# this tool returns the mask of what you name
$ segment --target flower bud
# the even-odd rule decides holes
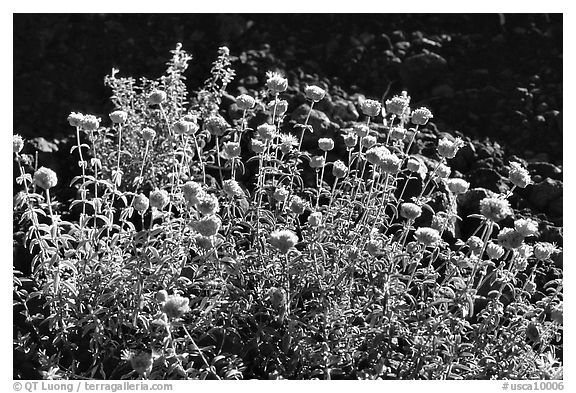
[[[275,107],[275,110],[276,116],[280,117],[284,115],[287,111],[288,109],[288,104],[286,100],[273,100],[268,103],[267,108],[269,111],[273,113]]]
[[[281,202],[285,201],[289,194],[289,192],[286,188],[282,187],[277,187],[274,192],[273,195],[273,197],[276,201]]]
[[[305,92],[306,98],[314,102],[318,102],[323,99],[326,93],[325,90],[317,86],[309,86],[305,87]]]
[[[325,151],[329,151],[333,149],[334,147],[334,141],[330,138],[320,138],[318,141],[318,145],[321,150]]]
[[[407,203],[402,203],[400,207],[400,215],[405,218],[409,220],[414,220],[421,216],[422,212],[422,208],[414,203],[406,202]]]
[[[109,116],[112,122],[116,124],[122,124],[126,122],[127,120],[128,115],[125,111],[119,110],[118,110],[109,114]]]
[[[252,109],[255,105],[255,99],[249,95],[245,94],[242,94],[237,97],[236,98],[236,104],[239,110],[247,110]]]
[[[323,167],[325,164],[325,160],[323,156],[312,156],[310,160],[310,167],[315,169],[319,169]]]
[[[322,213],[320,212],[313,212],[315,213],[311,213],[307,220],[308,224],[312,227],[317,227],[321,224],[322,220]]]
[[[440,235],[438,231],[432,228],[426,227],[422,227],[417,229],[414,235],[417,241],[425,246],[433,246],[437,244],[441,240]]]
[[[304,200],[298,196],[294,195],[290,200],[290,206],[289,206],[291,211],[299,215],[305,212],[306,204]]]
[[[429,109],[423,107],[413,111],[411,119],[412,123],[413,123],[417,125],[423,125],[427,124],[428,120],[432,118],[433,118],[433,116]]]
[[[398,116],[402,116],[408,108],[410,102],[410,98],[406,96],[394,96],[394,97],[386,101],[386,109],[388,113],[394,114]]]
[[[259,154],[263,153],[265,149],[265,144],[261,141],[257,139],[251,139],[251,146],[252,150],[254,153]]]
[[[466,243],[466,244],[470,249],[470,250],[473,254],[478,255],[481,253],[484,244],[483,242],[479,237],[475,236],[470,236]]]
[[[358,141],[358,135],[353,133],[349,133],[343,136],[344,142],[348,150],[349,149],[353,149],[356,145]]]
[[[492,259],[496,259],[496,260],[503,256],[505,251],[504,250],[501,246],[495,243],[491,242],[489,242],[486,247],[486,252],[489,258]]]
[[[198,130],[199,128],[197,124],[193,122],[187,120],[181,119],[175,123],[173,129],[175,134],[178,135],[190,135],[195,134]]]
[[[236,180],[230,179],[223,181],[223,189],[226,194],[231,197],[239,196],[243,196],[244,194],[243,190],[242,189]]]
[[[150,193],[149,202],[150,206],[159,210],[163,210],[162,209],[169,204],[170,200],[169,193],[165,190],[159,190],[157,187],[155,190]]]
[[[234,158],[238,158],[239,157],[241,152],[240,145],[238,142],[227,142],[223,144],[223,149],[221,153],[221,156],[225,159],[230,160]]]
[[[357,123],[359,124],[355,124],[353,128],[354,134],[355,132],[358,137],[362,138],[368,135],[370,130],[368,126],[366,124],[362,123]]]
[[[260,138],[266,141],[272,140],[276,135],[277,134],[276,127],[277,126],[273,125],[265,123],[257,127],[257,131]]]
[[[402,127],[396,126],[398,127],[392,127],[389,132],[390,134],[390,139],[394,141],[395,140],[402,140],[405,138],[406,134],[406,129]]]
[[[267,72],[267,80],[266,85],[273,94],[277,94],[283,92],[287,89],[288,85],[287,79],[283,77],[280,73],[274,72]]]
[[[22,150],[24,146],[24,141],[22,137],[20,135],[16,134],[17,135],[13,135],[13,152],[16,153],[20,153]]]
[[[72,127],[79,127],[81,126],[84,115],[80,113],[74,112],[72,112],[68,117],[67,119],[69,123]]]
[[[373,117],[377,117],[381,110],[381,105],[378,101],[370,99],[366,99],[360,103],[360,108],[363,113],[368,116]]]
[[[464,180],[459,178],[451,178],[446,181],[446,184],[449,191],[456,195],[463,194],[467,192],[469,188],[470,184]]]
[[[35,184],[43,189],[48,190],[56,185],[58,181],[56,173],[51,169],[44,167],[40,167],[34,174],[33,179]]]
[[[333,163],[332,172],[333,176],[336,178],[343,178],[347,175],[348,171],[348,169],[344,162],[340,160],[338,160]]]
[[[549,259],[554,252],[558,250],[556,248],[553,244],[546,242],[540,242],[535,245],[533,250],[534,254],[535,257],[539,260],[549,260]]]
[[[363,137],[360,142],[361,146],[365,148],[369,148],[373,146],[377,143],[377,141],[376,137],[370,135],[366,135],[368,136]]]
[[[93,115],[85,115],[82,119],[80,125],[80,127],[86,131],[93,131],[99,128],[100,119]]]
[[[154,105],[161,104],[167,100],[167,93],[161,90],[153,90],[148,97],[148,101],[149,105]]]
[[[133,206],[135,210],[142,214],[148,209],[149,205],[149,200],[143,193],[136,195],[134,199]]]
[[[270,234],[269,243],[275,248],[282,254],[287,254],[293,246],[297,245],[298,239],[297,235],[293,232],[289,230],[276,230]]]
[[[485,217],[490,220],[494,222],[498,222],[509,216],[513,213],[508,201],[509,200],[497,198],[485,198],[480,201],[480,213]]]
[[[465,144],[458,136],[454,141],[450,141],[448,138],[444,138],[439,141],[438,146],[438,152],[440,156],[451,159],[455,157],[458,150]]]
[[[225,121],[223,117],[219,115],[211,115],[204,123],[205,127],[212,135],[217,136],[222,136],[230,128],[229,124]]]
[[[156,131],[150,128],[144,128],[142,131],[142,138],[146,141],[152,141],[156,136]]]
[[[524,188],[528,185],[532,184],[532,180],[530,176],[528,171],[520,164],[515,162],[511,162],[510,164],[509,177],[510,181],[516,186],[520,188]]]

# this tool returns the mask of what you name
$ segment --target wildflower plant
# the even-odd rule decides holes
[[[34,356],[43,361],[45,373],[57,370],[68,378],[230,379],[255,378],[359,378],[438,379],[547,378],[558,373],[557,338],[562,332],[562,280],[547,281],[541,267],[550,265],[560,247],[539,240],[536,222],[516,217],[508,199],[516,187],[523,188],[533,183],[526,170],[514,162],[510,166],[511,192],[484,198],[469,218],[478,222],[476,233],[451,245],[445,235],[448,227],[463,219],[458,216],[458,203],[469,191],[471,180],[453,176],[449,165],[465,142],[459,138],[438,140],[436,156],[426,161],[411,151],[419,133],[434,117],[430,108],[411,109],[407,91],[382,102],[366,99],[359,104],[363,119],[346,125],[341,133],[320,138],[312,145],[303,144],[313,106],[331,93],[314,84],[303,88],[309,111],[302,125],[283,122],[290,106],[284,99],[290,83],[283,73],[269,72],[260,91],[246,91],[235,97],[233,104],[242,114],[231,119],[222,99],[235,75],[229,50],[221,47],[206,84],[191,94],[187,91],[185,72],[192,57],[178,43],[164,75],[156,79],[121,77],[116,69],[104,81],[112,91],[113,112],[104,117],[73,112],[67,119],[76,137],[71,159],[78,172],[70,184],[59,184],[57,172],[43,166],[32,172],[21,154],[27,142],[15,134],[12,151],[19,170],[14,220],[25,230],[25,244],[33,258],[30,285],[17,270],[14,274],[15,306],[29,324],[29,332],[15,337],[15,350],[22,352],[34,347]],[[78,197],[69,203],[56,200],[50,190],[57,186],[77,188]],[[437,196],[447,196],[448,206],[433,208]],[[30,310],[36,300],[42,301],[44,315]],[[381,116],[386,134],[374,131]],[[76,349],[90,350],[89,362]],[[249,125],[262,118],[268,119],[250,129]],[[41,331],[46,339],[34,341]]]

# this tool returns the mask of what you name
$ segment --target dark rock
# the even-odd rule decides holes
[[[400,76],[404,85],[411,89],[415,89],[424,88],[429,86],[436,81],[446,68],[447,62],[442,56],[434,53],[423,53],[406,58],[400,67]]]
[[[341,119],[343,121],[357,121],[359,117],[359,114],[354,105],[350,102],[340,98],[336,98],[334,101],[334,106],[332,114],[333,118],[337,119]]]
[[[562,227],[554,226],[550,224],[542,224],[539,229],[540,232],[539,241],[553,243],[557,244],[559,246],[563,246],[563,231]]]
[[[554,201],[562,197],[563,193],[563,185],[562,181],[548,178],[539,183],[536,183],[531,186],[532,190],[529,196],[529,201],[533,206],[541,211],[545,211],[552,201]]]
[[[542,179],[547,178],[558,180],[562,180],[562,170],[556,166],[550,163],[544,162],[529,162],[527,168],[532,176],[539,175]]]
[[[495,192],[502,192],[502,180],[503,178],[496,170],[488,168],[478,168],[473,170],[469,174],[470,182],[470,186],[474,188],[483,188],[488,189]]]
[[[35,149],[41,152],[48,153],[52,153],[60,151],[58,146],[57,141],[49,141],[42,137],[37,137],[32,139],[29,142],[33,145]]]
[[[325,113],[316,109],[312,109],[308,122],[308,124],[312,126],[314,132],[318,132],[322,130],[327,130],[331,125],[330,119],[328,117]],[[310,110],[310,106],[306,104],[303,104],[296,109],[290,116],[290,119],[294,121],[298,124],[304,124]]]

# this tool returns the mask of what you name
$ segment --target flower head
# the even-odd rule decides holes
[[[267,105],[267,107],[269,111],[273,112],[275,107],[275,112],[278,117],[282,116],[287,112],[288,108],[288,104],[286,100],[271,100]]]
[[[466,243],[466,244],[470,249],[470,250],[473,254],[478,255],[480,254],[484,245],[483,240],[476,236],[472,236],[470,237],[469,237]]]
[[[323,217],[321,212],[314,212],[310,214],[307,221],[310,226],[315,227],[319,226],[320,225],[322,221],[322,217]]]
[[[257,132],[261,139],[265,141],[271,140],[275,137],[277,133],[276,126],[274,125],[269,124],[265,123],[257,127]]]
[[[354,133],[350,132],[343,136],[344,142],[348,150],[349,149],[353,149],[356,145],[358,141],[358,135]]]
[[[109,114],[109,116],[112,122],[116,124],[122,124],[126,122],[127,120],[128,115],[125,111],[119,110],[118,110]]]
[[[505,251],[504,250],[501,246],[495,243],[491,242],[489,242],[486,246],[486,252],[489,258],[492,259],[498,259],[503,256]]]
[[[152,141],[156,136],[156,131],[150,128],[144,128],[142,131],[142,138],[146,141]]]
[[[338,160],[333,163],[332,172],[333,176],[337,178],[343,178],[347,175],[348,171],[348,169],[344,162],[340,160]]]
[[[369,128],[366,124],[362,123],[358,123],[353,126],[353,131],[358,137],[362,138],[368,135],[370,130]]]
[[[325,160],[323,156],[312,156],[310,160],[310,167],[316,169],[322,168],[325,164]]]
[[[34,174],[33,179],[35,184],[43,189],[48,190],[56,185],[58,181],[56,173],[51,169],[44,167],[40,167]]]
[[[517,249],[522,245],[524,240],[524,236],[515,230],[510,228],[503,228],[498,235],[498,241],[504,248],[509,249]]]
[[[189,205],[194,205],[198,202],[196,196],[203,192],[202,187],[199,183],[192,181],[188,181],[181,187],[184,198]]]
[[[155,298],[159,303],[163,303],[167,301],[168,297],[168,294],[166,290],[159,290],[156,294]]]
[[[68,117],[67,119],[69,123],[72,127],[79,127],[81,126],[84,115],[80,113],[74,112],[72,112]]]
[[[297,235],[293,232],[289,230],[277,230],[272,232],[269,239],[270,244],[278,250],[282,254],[287,254],[291,248],[295,246],[298,241]]]
[[[413,124],[420,125],[426,125],[429,119],[433,118],[433,116],[430,110],[424,107],[422,107],[413,111],[412,114],[411,120]]]
[[[290,205],[289,207],[291,211],[299,215],[303,213],[304,213],[306,206],[306,202],[300,197],[295,195],[291,197],[290,201]]]
[[[367,136],[361,138],[360,142],[361,146],[365,148],[369,148],[375,145],[376,145],[377,141],[376,137],[371,135],[367,135]]]
[[[383,158],[386,154],[390,154],[390,152],[386,147],[382,146],[373,146],[366,151],[365,156],[367,161],[372,164],[375,165],[379,164],[379,163]]]
[[[220,209],[218,199],[213,195],[204,192],[197,194],[197,198],[196,209],[204,215],[210,215],[218,213],[219,209]]]
[[[318,141],[318,145],[321,150],[325,151],[329,151],[333,149],[334,147],[334,141],[330,138],[320,138]]]
[[[257,139],[251,139],[251,147],[253,152],[257,154],[259,154],[263,153],[265,149],[265,143]]]
[[[267,79],[266,85],[273,94],[277,94],[283,92],[287,89],[288,85],[287,79],[283,77],[280,73],[276,72],[270,72],[270,71],[266,73]]]
[[[223,189],[227,195],[231,197],[238,196],[243,196],[244,194],[243,190],[242,189],[236,180],[230,179],[223,181]]]
[[[433,246],[437,244],[441,240],[439,232],[435,229],[428,227],[421,227],[416,230],[414,235],[417,241],[425,246]]]
[[[151,373],[153,366],[153,357],[149,352],[145,351],[140,351],[136,353],[132,351],[124,351],[124,359],[129,362],[134,371],[141,376],[147,377]]]
[[[286,291],[282,288],[273,287],[268,291],[268,295],[270,299],[270,301],[272,305],[275,309],[278,309],[286,307],[287,297]]]
[[[240,145],[238,142],[234,142],[230,141],[231,142],[225,142],[223,145],[223,149],[221,153],[221,156],[225,159],[230,160],[234,158],[238,158],[239,157],[241,152]]]
[[[189,303],[189,299],[182,297],[178,295],[170,295],[162,307],[162,311],[167,315],[169,319],[174,319],[182,317],[186,313],[190,311]]]
[[[406,202],[407,203],[402,203],[400,206],[400,215],[405,218],[409,220],[414,220],[422,215],[422,208],[414,203]]]
[[[392,140],[403,140],[405,137],[407,132],[405,128],[398,126],[391,128],[389,133],[391,141]]]
[[[167,93],[161,90],[154,90],[149,94],[148,99],[148,104],[150,105],[154,105],[161,104],[167,100]]]
[[[517,232],[519,232],[522,236],[526,237],[533,236],[538,234],[538,224],[535,220],[529,219],[519,219],[514,221],[514,226]]]
[[[150,193],[149,202],[150,206],[159,210],[161,210],[166,206],[167,206],[170,201],[169,193],[165,190],[159,190],[157,187],[155,190]]]
[[[93,131],[99,128],[100,119],[93,115],[84,115],[80,123],[80,127],[86,131]]]
[[[490,220],[494,222],[498,222],[509,216],[513,213],[511,208],[507,199],[493,198],[485,198],[480,201],[480,213],[485,217]]]
[[[181,119],[175,123],[173,129],[175,134],[178,135],[190,135],[195,134],[198,130],[199,129],[198,125],[194,122],[183,119]]]
[[[281,134],[280,137],[280,149],[283,154],[288,154],[294,147],[298,145],[298,141],[296,137],[291,134]]]
[[[318,102],[323,99],[326,93],[325,90],[317,86],[307,86],[304,91],[307,99],[308,99],[314,102]]]
[[[205,127],[212,135],[217,136],[221,136],[231,127],[222,116],[218,115],[211,115],[204,123]]]
[[[373,117],[377,116],[379,115],[382,108],[380,102],[370,99],[366,99],[360,103],[360,108],[363,113],[368,116]]]
[[[451,169],[447,165],[441,164],[436,168],[436,173],[435,171],[436,176],[442,179],[444,179],[448,178],[451,172]]]
[[[208,237],[213,236],[217,234],[221,226],[222,222],[218,216],[214,215],[209,215],[203,217],[194,223],[193,226],[196,231],[203,236]]]
[[[237,107],[241,110],[247,110],[252,109],[255,105],[255,99],[249,95],[245,94],[242,94],[237,97],[236,98],[236,103]]]
[[[277,187],[274,192],[273,195],[273,197],[275,200],[280,202],[285,201],[289,194],[289,192],[286,188],[282,187]]]
[[[439,141],[438,146],[438,152],[440,156],[451,159],[455,157],[458,151],[464,144],[461,138],[457,137],[454,141],[449,140],[448,138],[444,138]]]
[[[16,153],[20,153],[24,146],[24,141],[22,137],[20,135],[16,134],[17,135],[13,135],[13,152]]]
[[[136,195],[134,199],[133,206],[135,210],[142,214],[143,213],[148,209],[149,205],[149,200],[143,193]]]
[[[399,172],[402,160],[394,154],[390,153],[391,154],[385,154],[379,159],[378,166],[386,173],[395,174]]]
[[[553,244],[546,242],[540,242],[535,245],[533,250],[534,254],[535,257],[539,260],[548,260],[551,256],[553,253],[557,251],[557,249]]]
[[[390,99],[386,101],[386,109],[388,113],[394,114],[398,116],[402,116],[407,110],[409,106],[410,101],[410,97],[406,95],[400,96],[395,96]]]
[[[515,162],[511,162],[510,164],[509,177],[510,181],[516,186],[520,188],[524,188],[528,185],[533,183],[528,171],[520,164]]]
[[[446,184],[449,191],[456,195],[463,194],[467,192],[469,188],[470,184],[466,181],[462,179],[458,178],[451,178],[446,181]]]

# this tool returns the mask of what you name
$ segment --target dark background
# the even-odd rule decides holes
[[[109,98],[110,92],[103,84],[103,78],[115,67],[120,69],[120,76],[157,78],[165,69],[165,64],[178,41],[194,56],[187,74],[189,91],[198,88],[207,77],[218,47],[226,44],[234,55],[243,60],[234,65],[239,74],[228,92],[235,94],[237,85],[259,88],[264,84],[263,74],[266,69],[278,68],[296,77],[310,76],[342,88],[349,94],[357,92],[380,99],[390,85],[389,96],[408,88],[413,104],[429,105],[435,115],[435,122],[440,130],[450,132],[457,130],[473,138],[491,137],[511,153],[530,159],[562,164],[562,14],[515,15],[479,14],[443,14],[421,15],[398,14],[14,14],[14,130],[26,137],[64,138],[74,132],[65,120],[71,111],[97,114],[104,118],[112,108]]]

